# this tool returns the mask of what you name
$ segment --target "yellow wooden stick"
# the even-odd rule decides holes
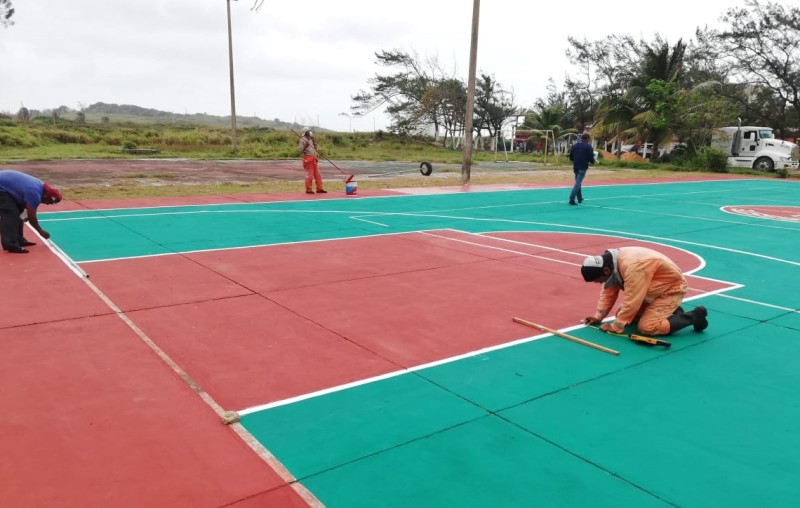
[[[614,350],[561,332],[520,318],[514,317],[513,320],[514,322],[528,326],[574,342],[614,355],[620,355],[619,351]]]

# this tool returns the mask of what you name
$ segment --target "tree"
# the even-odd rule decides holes
[[[556,92],[555,85],[551,83],[547,100],[539,99],[529,113],[525,115],[525,120],[521,130],[526,128],[532,130],[535,135],[539,137],[545,137],[548,131],[552,132],[553,139],[562,139],[571,134],[576,134],[577,130],[573,128],[565,128],[564,126],[569,124],[569,119],[565,101],[564,93]],[[548,152],[551,147],[554,153],[556,152],[556,146],[548,147]]]
[[[578,131],[583,131],[596,123],[595,119],[604,104],[606,109],[617,102],[627,91],[639,65],[640,57],[636,50],[640,44],[628,35],[612,35],[597,41],[579,40],[568,36],[570,46],[565,55],[580,69],[579,77],[567,76],[564,83],[566,94],[564,100],[565,108],[573,127]]]
[[[677,137],[687,148],[690,155],[694,154],[701,148],[709,144],[714,130],[721,126],[733,124],[739,112],[736,102],[720,92],[726,87],[717,81],[707,81],[691,89],[686,89],[679,92],[678,102],[675,109],[679,118],[677,122],[676,133]]]
[[[14,15],[15,11],[12,5],[11,0],[0,0],[0,24],[5,28],[13,25],[14,21],[11,19]]]
[[[636,47],[640,48],[639,70],[631,81],[632,86],[646,86],[649,81],[655,79],[670,83],[677,83],[682,79],[684,71],[684,59],[687,47],[683,40],[679,39],[677,43],[671,47],[667,41],[657,35],[652,45],[643,41]]]
[[[432,123],[438,133],[438,119],[436,110],[429,108],[430,104],[423,104],[423,97],[429,89],[437,80],[437,75],[441,71],[435,58],[423,63],[417,55],[398,50],[376,52],[376,63],[381,66],[400,69],[392,75],[376,75],[369,80],[370,90],[362,90],[350,98],[355,103],[350,110],[357,116],[362,116],[384,106],[388,115],[392,118],[393,122],[391,129],[398,132],[414,132],[424,121]]]
[[[634,49],[638,44],[628,35],[611,35],[602,40],[590,42],[585,39],[581,41],[569,36],[568,41],[571,47],[566,50],[566,55],[573,63],[581,69],[581,78],[566,77],[566,88],[576,91],[580,90],[586,101],[591,105],[599,104],[601,98],[620,96],[625,91],[631,79],[637,57]]]
[[[713,56],[724,66],[730,67],[740,83],[748,88],[744,90],[746,97],[763,101],[766,92],[772,96],[768,107],[774,116],[770,124],[780,133],[786,135],[788,126],[797,126],[800,121],[800,7],[785,8],[778,4],[761,0],[745,0],[745,7],[730,8],[720,20],[728,26],[720,30],[697,30],[698,41],[703,42],[714,48]]]
[[[673,47],[658,35],[652,45],[644,42],[638,45],[640,57],[638,71],[634,76],[626,93],[628,101],[638,105],[639,112],[632,118],[639,140],[653,143],[652,158],[657,159],[659,152],[659,147],[672,141],[676,128],[676,118],[677,94],[684,70],[684,58],[687,47],[680,38]]]
[[[480,136],[481,131],[486,130],[490,138],[494,138],[508,118],[514,116],[519,108],[515,105],[514,92],[507,91],[492,76],[482,73],[476,85],[476,90],[474,108],[474,115],[475,119],[473,123],[476,134]]]
[[[412,117],[417,118],[427,118],[432,120],[438,135],[438,130],[440,126],[444,128],[444,139],[442,143],[446,145],[449,136],[452,141],[452,146],[456,148],[456,137],[463,129],[463,125],[466,108],[466,85],[460,80],[453,78],[438,81],[431,84],[427,87],[420,102],[420,113]]]
[[[442,92],[443,99],[441,113],[441,121],[446,131],[450,131],[454,149],[460,146],[460,141],[464,131],[464,125],[466,112],[467,94],[467,88],[465,83],[459,79],[452,78],[450,79],[442,80],[438,85]]]
[[[637,105],[627,96],[609,97],[600,104],[596,114],[592,131],[594,137],[615,143],[616,156],[620,157],[621,146],[628,138],[636,135],[636,126],[634,118],[637,114]]]

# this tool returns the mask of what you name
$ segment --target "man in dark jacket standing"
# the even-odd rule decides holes
[[[569,202],[570,205],[576,205],[583,202],[582,191],[581,185],[590,164],[595,164],[594,150],[589,142],[590,136],[587,132],[581,135],[581,141],[575,144],[570,151],[569,158],[573,163],[573,169],[575,176],[575,182],[570,195]]]

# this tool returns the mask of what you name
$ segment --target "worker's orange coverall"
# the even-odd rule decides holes
[[[313,139],[303,136],[299,142],[298,148],[302,155],[302,162],[305,173],[305,184],[306,192],[312,192],[312,183],[315,183],[317,192],[323,191],[323,184],[321,175],[318,164],[318,159],[317,155],[316,144]]]
[[[643,247],[622,247],[618,249],[609,249],[614,259],[614,272],[604,285],[600,295],[594,317],[601,320],[609,314],[621,290],[624,295],[612,326],[617,333],[621,333],[626,325],[638,319],[638,328],[641,333],[648,335],[665,335],[670,333],[670,325],[667,319],[683,301],[688,285],[680,269],[674,262],[659,252]]]

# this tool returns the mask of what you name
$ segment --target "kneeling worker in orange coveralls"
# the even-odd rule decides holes
[[[608,249],[600,256],[588,256],[580,269],[584,280],[603,284],[595,313],[583,319],[583,324],[594,325],[600,323],[609,314],[621,290],[624,294],[623,300],[617,311],[614,322],[600,324],[601,331],[622,333],[626,325],[638,321],[638,332],[647,335],[667,335],[693,324],[694,331],[702,331],[708,326],[706,308],[700,305],[690,312],[684,312],[680,306],[687,290],[687,282],[678,266],[666,256],[654,250],[642,247],[622,247],[618,249]]]

